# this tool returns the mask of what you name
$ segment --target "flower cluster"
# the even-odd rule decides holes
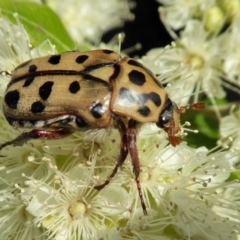
[[[167,140],[165,132],[153,123],[140,125],[137,130],[137,143],[141,172],[139,177],[148,215],[143,214],[130,156],[107,186],[100,191],[95,190],[94,186],[102,184],[112,172],[120,153],[121,137],[116,129],[90,130],[82,133],[76,132],[64,139],[52,140],[32,140],[20,146],[9,146],[2,149],[0,155],[0,240],[18,240],[43,239],[68,240],[115,239],[121,240],[148,239],[152,240],[197,239],[221,240],[230,239],[238,240],[240,236],[240,186],[237,166],[240,154],[240,115],[238,106],[232,107],[229,115],[222,117],[223,111],[216,103],[216,99],[226,99],[225,86],[237,92],[239,88],[239,61],[237,43],[239,32],[240,13],[237,8],[226,4],[224,0],[209,1],[159,0],[163,4],[159,10],[162,20],[176,41],[169,48],[153,49],[145,56],[138,60],[144,63],[163,83],[172,99],[180,106],[187,104],[192,96],[194,101],[203,98],[203,92],[210,99],[209,104],[213,104],[213,112],[209,106],[210,114],[216,113],[220,122],[220,145],[208,150],[204,141],[196,147],[191,147],[184,141],[176,147],[171,146]],[[130,10],[127,1],[69,1],[62,1],[61,6],[52,0],[48,3],[56,10],[74,37],[78,31],[83,37],[76,36],[80,41],[93,40],[103,31],[121,23],[123,19],[128,19]],[[30,38],[18,15],[14,14],[14,24],[3,15],[0,20],[0,93],[1,103],[12,71],[20,64],[32,58],[56,53],[58,49],[48,40],[33,47],[30,43]],[[12,129],[0,111],[0,143],[15,139],[20,133],[19,129]],[[186,122],[181,128],[185,130],[190,123]],[[83,34],[82,26],[90,31]],[[182,29],[179,36],[173,31]],[[224,26],[226,30],[220,30]]]
[[[91,41],[96,44],[99,44],[99,41],[103,32],[112,28],[123,25],[124,20],[132,20],[133,16],[130,11],[131,5],[127,0],[117,1],[119,0],[97,1],[92,0],[86,1],[75,1],[77,0],[62,1],[60,5],[59,2],[55,0],[49,0],[48,2],[49,6],[57,12],[60,16],[62,20],[67,27],[70,33],[77,41],[82,42],[86,40]]]

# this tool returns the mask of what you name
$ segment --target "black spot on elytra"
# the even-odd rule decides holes
[[[31,112],[34,113],[40,113],[44,110],[46,106],[39,101],[37,101],[33,103],[31,107]]]
[[[23,87],[28,87],[33,81],[35,77],[36,76],[31,76],[27,77],[24,83]]]
[[[103,111],[104,113],[103,107],[101,103],[93,103],[92,107],[91,108],[91,112],[94,118],[101,118],[102,116]]]
[[[145,69],[142,64],[132,59],[130,59],[130,61],[129,59],[127,63],[130,65],[139,67]]]
[[[88,55],[81,55],[76,58],[76,63],[81,64],[85,62],[89,57]]]
[[[52,91],[52,87],[54,83],[55,82],[49,81],[45,82],[39,89],[39,95],[42,99],[43,100],[47,100],[50,95]]]
[[[138,111],[142,116],[147,117],[150,113],[151,112],[148,106],[143,106],[145,105],[141,106],[138,110]]]
[[[160,96],[156,93],[154,92],[150,92],[152,93],[146,94],[147,97],[153,101],[156,106],[160,106],[161,104],[161,100]]]
[[[141,106],[142,105],[143,105],[150,99],[156,106],[160,106],[161,104],[161,99],[159,95],[157,93],[153,92],[152,92],[145,94],[138,93],[134,91],[132,91],[126,88],[121,88],[119,92],[119,96],[120,100],[124,101],[129,104],[134,103],[136,103]]]
[[[61,55],[53,55],[49,58],[48,62],[54,65],[60,64],[59,63],[61,59]]]
[[[129,76],[129,80],[134,84],[140,86],[142,86],[146,81],[145,75],[141,72],[136,70],[132,70],[128,75]]]
[[[163,88],[163,87],[159,80],[157,79],[156,78],[152,72],[148,69],[145,67],[140,63],[132,59],[131,59],[126,62],[130,65],[138,67],[142,69],[148,73],[154,82],[161,88]]]
[[[9,108],[13,109],[17,109],[17,105],[20,97],[19,92],[16,90],[12,90],[14,91],[7,92],[4,99],[5,99],[5,102]]]
[[[106,54],[110,54],[114,52],[111,50],[105,49],[102,51]]]
[[[78,81],[75,81],[71,83],[69,87],[69,91],[73,94],[76,94],[80,89],[80,85]]]
[[[29,60],[21,64],[14,69],[16,70],[20,69],[28,65],[32,60],[32,59]]]
[[[75,121],[77,126],[80,128],[84,128],[88,127],[88,124],[82,119],[78,117],[76,117],[76,121]]]
[[[35,65],[30,65],[29,68],[29,73],[31,73],[36,72],[37,68],[37,66]]]

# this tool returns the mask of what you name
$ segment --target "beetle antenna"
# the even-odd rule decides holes
[[[181,106],[179,109],[180,114],[181,113],[182,113],[186,112],[184,111],[191,108],[195,110],[203,110],[205,108],[205,104],[203,103],[192,103],[194,104],[189,104],[185,106]]]

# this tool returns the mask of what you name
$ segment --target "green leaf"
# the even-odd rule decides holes
[[[195,122],[198,127],[199,127],[199,131],[200,131],[208,137],[212,139],[218,139],[219,137],[219,132],[218,134],[219,126],[219,122],[217,118],[215,116],[215,119],[212,115],[208,114],[205,111],[205,114],[198,114],[196,118],[195,117]]]
[[[226,181],[228,182],[238,179],[236,180],[240,180],[240,174],[237,170],[236,172],[232,172],[229,177]]]
[[[37,46],[43,42],[47,39],[49,39],[53,45],[54,44],[59,52],[67,51],[75,49],[75,44],[69,35],[62,23],[58,17],[50,8],[45,5],[39,4],[34,2],[14,0],[0,0],[0,8],[3,16],[7,16],[14,24],[16,22],[13,16],[14,13],[18,13],[20,21],[24,26],[29,35],[33,46]]]
[[[228,103],[229,102],[225,99],[221,99],[215,98],[215,104],[218,106],[224,105]],[[204,101],[206,105],[212,105],[212,103],[210,99],[211,98],[206,97]]]
[[[186,120],[187,121],[191,123],[190,129],[199,131],[198,133],[194,133],[190,132],[188,134],[183,140],[187,141],[190,146],[195,147],[205,146],[209,149],[210,149],[216,146],[216,143],[219,137],[219,122],[214,112],[205,110],[199,111],[189,110],[185,112],[187,113],[182,114],[181,117],[181,121],[183,124]]]

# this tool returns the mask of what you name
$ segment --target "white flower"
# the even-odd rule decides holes
[[[128,20],[132,19],[132,15],[130,12],[130,8],[129,4],[127,0],[118,1],[118,0],[99,1],[91,0],[85,1],[79,0],[75,0],[61,1],[61,5],[57,0],[52,0],[47,3],[58,13],[66,27],[70,33],[77,41],[82,42],[86,39],[90,40],[98,44],[103,33],[108,30],[115,27],[122,25],[124,20]]]
[[[7,18],[3,17],[0,18],[0,36],[1,40],[0,49],[0,67],[1,71],[11,72],[13,69],[21,63],[31,58],[30,51],[30,43],[28,35],[19,20],[16,14],[14,16],[18,24],[18,25],[12,24]],[[2,96],[7,84],[9,80],[9,76],[1,76],[0,89],[0,95]]]
[[[35,191],[30,191],[32,195],[27,208],[27,211],[35,217],[35,222],[37,226],[41,225],[45,228],[48,235],[48,239],[71,239],[75,240],[82,239],[100,239],[102,235],[106,235],[110,224],[111,228],[116,227],[119,219],[120,221],[122,210],[118,206],[119,203],[125,203],[127,196],[127,191],[120,187],[110,187],[104,191],[105,195],[93,189],[90,183],[93,179],[93,173],[94,167],[82,167],[73,169],[68,173],[62,174],[59,170],[54,169],[55,174],[51,182],[47,184],[41,181],[37,181],[33,179],[29,179],[27,182],[30,188],[35,189]],[[27,196],[26,191],[25,192],[25,196]]]
[[[163,6],[159,8],[160,14],[160,16],[164,23],[165,23],[171,27],[172,29],[177,30],[185,26],[189,20],[193,19],[195,17],[202,17],[210,7],[214,5],[215,1],[216,0],[163,0],[159,0],[157,1],[163,4]]]
[[[31,58],[30,47],[31,47],[29,37],[23,26],[19,20],[18,15],[14,14],[15,20],[16,18],[17,25],[13,24],[5,17],[1,17],[0,20],[0,27],[1,45],[0,52],[1,52],[0,56],[1,64],[1,69],[5,69],[5,71],[10,71],[12,70],[23,62],[30,59]]]
[[[240,110],[239,106],[233,106],[231,110],[229,115],[228,115],[224,117],[220,120],[220,133],[222,138],[224,138],[231,137],[232,141],[232,145],[236,148],[239,148],[240,150]]]
[[[224,181],[228,178],[231,171],[230,165],[227,163],[228,159],[226,153],[218,153],[207,156],[208,152],[204,149],[199,149],[195,153],[192,149],[185,158],[186,162],[183,166],[179,174],[179,178],[169,187],[169,196],[168,194],[169,203],[168,207],[175,216],[173,219],[175,229],[188,237],[189,239],[197,236],[201,236],[206,239],[225,239],[233,234],[232,233],[235,223],[239,221],[239,217],[235,216],[234,221],[228,221],[226,217],[222,217],[220,213],[213,208],[217,207],[221,207],[223,201],[225,201],[224,196],[216,193],[225,187]],[[229,208],[231,212],[237,211],[239,204],[228,199],[228,204],[223,208]],[[238,191],[239,186],[235,185],[235,190]],[[234,183],[229,183],[229,185],[234,186]],[[234,230],[239,231],[239,226]]]
[[[228,153],[234,155],[235,157],[231,157],[231,164],[234,166],[240,162],[240,159],[238,155],[236,157],[234,152],[240,150],[240,110],[239,105],[237,106],[233,106],[230,111],[229,115],[228,115],[224,117],[220,120],[220,125],[219,129],[221,138],[218,142],[219,144],[225,148],[229,148],[232,153]]]
[[[239,154],[239,152],[219,152],[214,149],[209,151],[204,147],[196,149],[187,146],[184,142],[175,148],[168,144],[165,132],[154,124],[147,124],[139,126],[137,137],[137,144],[141,170],[140,181],[144,199],[149,216],[144,216],[132,167],[132,161],[129,155],[122,167],[106,187],[100,191],[95,190],[94,186],[103,183],[112,172],[120,153],[121,137],[118,130],[85,132],[86,136],[81,133],[75,133],[66,138],[52,141],[36,140],[28,142],[22,146],[9,146],[1,150],[0,167],[1,174],[0,203],[0,233],[1,239],[6,240],[10,238],[14,240],[37,239],[61,240],[69,239],[73,240],[86,239],[149,239],[153,240],[196,239],[214,240],[231,238],[235,240],[240,229],[239,222],[239,195],[235,194],[231,199],[231,191],[239,192],[239,186],[234,182],[228,181],[230,174],[236,170],[230,166],[231,159]],[[0,120],[1,127],[0,142],[4,142],[9,139],[13,139],[20,134],[5,123],[1,115]],[[189,49],[196,50],[194,44],[190,45],[191,31],[200,24],[194,22],[189,25],[185,31],[182,40],[185,45],[189,44]],[[193,70],[192,74],[196,73],[198,78],[209,71],[210,67],[203,68],[202,73],[198,68],[203,66],[199,62],[200,56],[192,59]],[[195,44],[200,46],[206,39],[206,34],[202,29],[195,40]],[[30,58],[32,52],[28,49]],[[204,57],[209,56],[204,52]]]
[[[6,240],[10,239],[17,240],[23,240],[34,239],[37,235],[39,240],[43,240],[46,239],[43,233],[42,228],[35,227],[33,223],[34,217],[26,211],[26,206],[25,202],[21,199],[20,194],[20,189],[17,185],[13,186],[8,186],[8,184],[3,185],[5,181],[1,178],[0,204],[0,236],[1,240]]]
[[[151,50],[142,60],[153,72],[161,76],[161,70],[167,76],[166,72],[167,70],[170,77],[172,71],[175,77],[174,90],[177,94],[173,93],[173,99],[180,105],[186,105],[192,94],[194,94],[194,102],[198,101],[199,94],[204,91],[210,99],[219,117],[220,117],[218,110],[215,104],[215,98],[225,98],[225,93],[222,86],[222,78],[224,78],[224,74],[222,72],[222,62],[225,56],[225,51],[226,47],[220,45],[221,41],[216,37],[210,37],[208,32],[204,30],[203,24],[200,21],[192,20],[187,22],[186,28],[181,32],[180,36],[176,41],[176,46],[166,50],[158,49]],[[169,81],[165,79],[165,83]],[[153,64],[155,65],[153,69]],[[170,80],[172,80],[171,76]]]
[[[21,231],[32,232],[37,226],[47,239],[98,239],[102,237],[106,239],[133,239],[137,237],[141,239],[158,239],[169,240],[173,238],[167,234],[167,229],[172,228],[171,234],[178,239],[186,237],[191,238],[201,235],[206,239],[219,239],[220,234],[224,239],[228,236],[235,236],[232,230],[239,230],[236,223],[238,217],[235,213],[237,205],[237,196],[234,201],[229,197],[222,208],[221,204],[227,195],[223,192],[226,185],[238,192],[238,185],[231,183],[224,183],[232,170],[229,166],[227,154],[223,152],[211,153],[204,148],[195,150],[183,144],[175,148],[171,146],[166,146],[167,142],[166,137],[153,123],[141,127],[137,140],[141,169],[140,179],[149,216],[144,216],[140,204],[134,176],[129,158],[109,185],[99,192],[92,188],[98,181],[98,174],[100,178],[100,182],[104,181],[114,166],[114,161],[119,154],[119,135],[115,131],[94,143],[83,142],[83,136],[76,135],[62,140],[48,141],[44,144],[42,155],[42,162],[32,160],[23,170],[23,174],[18,173],[19,191],[16,195],[19,207],[24,205],[31,222],[28,228],[23,227]],[[27,151],[34,152],[27,146],[34,144],[35,148],[42,142],[33,141],[21,147],[27,154]],[[5,173],[4,180],[8,185],[12,185],[12,175],[10,179]],[[13,148],[9,147],[3,153],[10,157]],[[222,215],[227,213],[225,209],[229,209],[229,219]],[[7,170],[11,172],[11,164],[1,171]],[[8,187],[4,187],[0,192],[2,196]],[[20,151],[16,148],[16,153]],[[6,162],[5,158],[2,163]]]
[[[223,183],[228,179],[229,175],[234,169],[231,168],[230,161],[234,156],[228,152],[220,152],[212,153],[203,147],[196,150],[186,146],[184,143],[175,148],[171,146],[166,147],[164,143],[160,145],[156,135],[147,140],[139,136],[140,154],[142,172],[140,177],[142,182],[142,186],[149,209],[149,215],[156,214],[155,219],[160,215],[158,221],[154,226],[155,228],[159,224],[158,229],[163,229],[168,226],[172,226],[179,235],[178,239],[185,238],[190,239],[201,235],[205,239],[225,239],[231,235],[235,240],[236,235],[232,232],[234,229],[238,232],[240,228],[237,223],[240,219],[236,213],[240,205],[237,200],[232,201],[230,195],[228,199],[220,192],[229,187],[238,191],[239,186],[233,182]],[[225,210],[229,208],[229,217],[231,220],[225,218],[227,214]],[[222,211],[225,211],[225,216],[222,218]],[[150,227],[152,223],[148,222],[146,226]],[[235,156],[239,156],[239,152],[235,152]],[[221,202],[225,203],[224,208]],[[139,236],[141,231],[138,230]]]
[[[226,82],[227,83],[224,83],[227,87],[239,93],[240,93],[239,87],[240,85],[240,61],[239,57],[240,51],[238,47],[238,42],[240,35],[240,14],[236,16],[228,30],[223,34],[222,39],[222,45],[227,45],[226,51],[226,55],[224,59],[224,66],[223,64],[224,71],[226,75],[227,80],[233,84],[231,85]]]
[[[47,54],[51,54],[55,53],[55,47],[51,45],[49,41],[44,42],[37,48],[31,50],[31,46],[30,42],[29,37],[23,26],[20,21],[17,14],[14,14],[14,17],[16,20],[17,25],[12,23],[5,17],[0,17],[0,70],[2,74],[0,74],[0,96],[2,96],[11,77],[5,73],[7,72],[11,73],[17,66],[26,61],[34,57],[42,56]]]

